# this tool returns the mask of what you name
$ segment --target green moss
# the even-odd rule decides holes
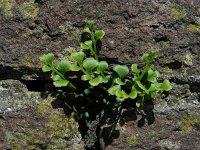
[[[176,6],[172,8],[171,11],[171,17],[176,20],[178,20],[186,18],[187,14],[185,8],[184,8],[180,6]]]
[[[22,14],[23,18],[30,19],[28,18],[32,19],[34,18],[38,15],[39,11],[39,8],[37,4],[36,4],[32,1],[28,2],[24,2],[23,4],[19,5],[19,7],[18,7],[21,14]]]
[[[0,0],[0,8],[3,9],[5,16],[6,16],[10,17],[13,16],[13,14],[12,10],[16,2],[14,1],[16,0]]]
[[[181,131],[182,133],[186,133],[191,132],[195,124],[200,123],[200,117],[198,117],[198,115],[194,113],[193,113],[186,115],[182,117],[181,122],[182,127],[181,125]]]
[[[134,134],[133,136],[127,137],[127,139],[126,140],[129,145],[130,146],[131,146],[135,145],[137,141],[137,138]]]
[[[189,32],[195,33],[196,32],[200,32],[200,26],[195,24],[189,24],[187,28]]]

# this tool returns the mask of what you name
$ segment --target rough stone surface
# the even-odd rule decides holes
[[[58,108],[53,108],[52,104],[55,99],[48,95],[45,100],[41,95],[35,94],[32,99],[36,100],[37,96],[40,101],[35,102],[28,98],[29,102],[26,102],[26,92],[22,91],[19,93],[19,90],[23,90],[23,85],[21,89],[19,82],[15,81],[14,83],[20,88],[15,87],[10,95],[17,95],[22,98],[25,98],[21,100],[16,97],[11,101],[9,96],[2,94],[2,100],[0,98],[1,106],[7,107],[0,114],[0,149],[9,149],[18,150],[25,149],[29,150],[36,149],[51,149],[80,150],[84,149],[84,144],[82,140],[81,134],[79,131],[79,124],[75,120],[74,114],[72,113],[67,117],[62,109]],[[6,102],[9,104],[4,104]]]
[[[163,150],[167,149],[172,150],[186,150],[193,149],[198,150],[200,145],[199,140],[199,136],[200,134],[199,129],[200,117],[199,113],[199,109],[195,110],[190,109],[189,111],[177,111],[179,112],[170,111],[170,115],[160,114],[155,114],[155,121],[153,124],[149,124],[147,119],[143,120],[141,116],[138,116],[138,118],[129,118],[129,122],[121,125],[115,132],[120,132],[120,135],[112,139],[112,143],[105,148],[107,150],[114,150],[114,149],[118,150],[122,149],[133,150],[131,149],[140,150],[155,150],[153,149]],[[123,123],[123,120],[119,121]]]
[[[23,84],[18,80],[1,80],[0,83],[0,96],[1,94],[0,101],[0,114],[8,112],[17,111],[27,108],[36,103],[39,103],[41,100],[40,93],[38,92],[29,92],[26,86]]]
[[[100,147],[107,149],[168,149],[179,149],[183,150],[196,149],[200,146],[199,138],[200,134],[199,126],[200,88],[199,90],[200,80],[200,13],[199,0],[97,0],[84,0],[86,1],[70,0],[0,0],[0,81],[0,115],[10,113],[13,117],[15,111],[21,112],[27,114],[21,119],[31,117],[30,126],[34,126],[33,120],[38,118],[34,118],[35,109],[28,109],[34,103],[42,100],[40,91],[31,92],[21,81],[28,81],[36,79],[42,82],[50,79],[48,74],[41,73],[39,58],[40,55],[52,52],[58,57],[68,57],[69,53],[79,48],[79,44],[81,37],[81,31],[85,24],[85,20],[92,19],[96,20],[98,28],[102,29],[107,33],[102,42],[102,48],[100,52],[101,58],[105,58],[110,63],[121,63],[129,65],[132,63],[138,63],[140,67],[144,66],[141,57],[143,53],[155,48],[159,50],[158,57],[155,62],[155,66],[162,74],[162,78],[167,78],[172,82],[173,90],[158,97],[154,103],[155,122],[151,125],[137,126],[137,119],[130,121],[130,119],[121,127],[124,129],[114,132],[114,140],[110,140],[106,142],[101,137],[104,133],[99,133]],[[6,136],[12,139],[15,137],[12,133],[16,129],[21,133],[22,131],[17,121],[14,121],[14,125],[6,129],[10,120],[12,124],[12,117],[3,122],[0,118],[1,125],[4,125],[4,131],[0,130],[0,141],[4,141],[3,136],[7,130]],[[0,142],[0,148],[6,144]],[[52,143],[48,139],[38,141],[45,141]],[[185,132],[184,126],[190,130]],[[101,129],[107,126],[105,122]],[[7,144],[7,150],[12,145]],[[91,139],[91,141],[96,141],[97,139]],[[99,135],[92,135],[96,138]],[[180,119],[188,117],[190,119]],[[65,138],[61,137],[61,141]],[[120,125],[117,126],[121,129]]]

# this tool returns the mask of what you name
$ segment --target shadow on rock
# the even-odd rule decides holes
[[[88,94],[79,93],[75,93],[72,91],[64,92],[61,90],[51,95],[56,98],[52,103],[52,108],[60,108],[64,109],[66,116],[70,117],[71,113],[74,113],[76,121],[79,123],[79,129],[83,139],[85,143],[85,149],[90,150],[99,150],[104,148],[112,143],[114,139],[117,139],[120,135],[121,132],[120,129],[126,123],[130,121],[138,121],[138,127],[143,127],[147,121],[148,126],[154,122],[153,103],[148,103],[144,108],[143,113],[139,112],[136,108],[134,103],[130,100],[125,101],[122,105],[117,104],[113,96],[108,96],[105,92],[100,89],[93,89],[95,92]],[[46,98],[49,93],[45,93],[47,94],[41,95]],[[138,119],[138,115],[141,115],[142,117],[139,121]]]

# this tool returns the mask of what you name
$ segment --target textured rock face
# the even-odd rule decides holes
[[[29,107],[33,104],[38,102],[41,101],[40,94],[41,93],[38,93],[28,92],[28,90],[26,86],[19,81],[17,80],[3,80],[1,81],[0,82],[0,96],[1,94],[0,101],[0,113],[5,113],[11,111],[17,111]]]
[[[53,98],[49,95],[46,99],[42,98],[41,93],[28,91],[27,87],[18,80],[2,80],[0,83],[0,96],[1,94],[0,103],[0,149],[14,149],[18,150],[23,149],[68,149],[70,150],[71,148],[76,150],[85,148],[81,139],[81,135],[78,130],[79,126],[77,122],[75,122],[74,115],[72,114],[68,117],[64,114],[63,110],[58,108],[54,109],[53,108],[51,103],[53,102],[55,98]]]
[[[199,110],[189,110],[191,111],[179,112],[170,112],[170,115],[167,116],[162,114],[156,114],[155,117],[156,119],[154,123],[150,125],[142,125],[146,120],[141,119],[141,117],[135,118],[129,118],[129,122],[123,125],[118,127],[116,131],[120,131],[120,136],[113,139],[112,143],[106,147],[107,150],[118,149],[116,150],[125,149],[130,150],[134,149],[139,150],[149,150],[156,149],[160,150],[171,149],[169,150],[195,149],[195,150],[199,149],[199,127],[196,125],[199,124]],[[138,128],[141,124],[143,127]]]
[[[81,37],[81,31],[85,20],[92,19],[96,20],[98,28],[102,29],[106,32],[106,36],[102,43],[102,49],[100,52],[100,56],[107,59],[110,63],[116,63],[118,62],[127,64],[138,63],[141,68],[143,64],[140,56],[145,52],[155,48],[160,49],[155,65],[162,74],[162,78],[168,78],[173,84],[173,89],[167,94],[155,100],[154,104],[155,121],[153,125],[140,128],[127,121],[123,128],[127,128],[127,130],[122,130],[116,140],[109,142],[102,140],[100,135],[101,145],[109,149],[198,149],[199,145],[198,137],[200,133],[199,128],[200,70],[200,13],[199,0],[112,0],[84,0],[86,1],[70,0],[0,0],[0,80],[0,95],[0,114],[12,109],[12,111],[19,111],[32,105],[27,99],[32,99],[33,101],[42,100],[39,93],[30,94],[27,88],[18,81],[5,81],[3,80],[11,79],[27,81],[36,79],[43,80],[48,80],[48,75],[41,73],[40,69],[39,56],[46,53],[51,52],[60,57],[68,57],[69,53],[79,48],[79,44]],[[185,129],[178,126],[184,122],[181,118],[185,116],[189,117],[192,122],[188,121],[191,131],[182,133]],[[136,124],[137,119],[133,120]]]

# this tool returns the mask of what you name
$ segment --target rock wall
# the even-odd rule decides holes
[[[125,123],[117,124],[116,133],[111,137],[104,133],[106,129],[105,125],[100,126],[102,130],[96,138],[99,142],[102,149],[143,149],[147,150],[152,149],[198,149],[200,146],[199,138],[200,134],[200,92],[199,88],[200,84],[200,11],[199,0],[108,0],[86,0],[82,1],[72,0],[0,0],[0,96],[0,147],[16,149],[22,149],[21,144],[16,148],[12,144],[17,142],[15,136],[23,139],[25,136],[13,135],[16,130],[23,132],[19,129],[30,127],[29,130],[33,130],[31,126],[42,129],[42,121],[39,128],[33,124],[38,121],[35,112],[38,105],[47,99],[41,95],[51,88],[48,74],[43,74],[40,69],[41,65],[38,59],[40,55],[52,52],[58,57],[68,57],[69,53],[78,49],[81,37],[81,30],[85,25],[85,21],[89,19],[95,20],[99,29],[103,29],[106,33],[100,53],[101,58],[105,58],[111,63],[123,63],[125,64],[138,63],[141,68],[143,64],[141,57],[143,53],[155,48],[159,50],[158,57],[155,62],[156,68],[162,73],[162,77],[168,79],[172,82],[173,88],[169,93],[162,96],[154,101],[154,122],[151,123],[149,116],[139,116],[136,118],[127,115]],[[42,150],[45,145],[47,149],[51,149],[51,144],[56,142],[41,138],[37,141],[32,141],[32,146],[37,145]],[[18,124],[19,116],[25,121],[21,128]],[[50,113],[45,116],[48,125],[48,117],[52,116]],[[59,140],[71,141],[60,136]],[[14,124],[10,128],[5,127],[10,123]],[[33,115],[26,120],[27,114]],[[76,149],[73,146],[64,149]],[[14,113],[19,113],[15,120]],[[85,145],[79,141],[80,147]],[[59,108],[55,108],[56,114]],[[65,130],[64,126],[59,130]],[[30,145],[28,141],[25,146]],[[60,144],[56,145],[58,150]],[[24,132],[29,133],[26,129]]]

